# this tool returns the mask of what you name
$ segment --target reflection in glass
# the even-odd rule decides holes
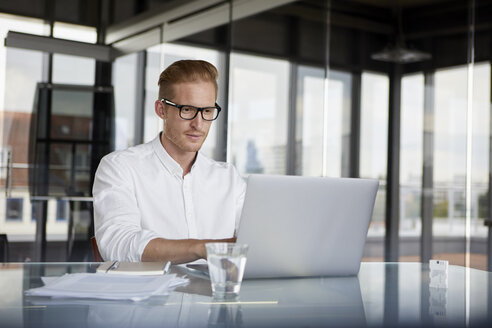
[[[12,48],[6,48],[1,42],[0,48],[0,151],[2,155],[0,187],[0,200],[1,206],[4,210],[0,220],[0,234],[7,234],[10,243],[15,243],[21,241],[30,241],[34,240],[35,224],[31,218],[31,202],[28,187],[28,172],[29,162],[28,157],[29,131],[32,115],[32,108],[36,91],[36,84],[42,80],[42,64],[43,56],[42,52]],[[0,38],[5,38],[7,31],[12,30],[27,33],[45,35],[47,31],[43,20],[29,19],[0,14]],[[28,254],[23,251],[10,253],[10,261],[24,261]],[[4,188],[6,175],[9,174],[11,178],[10,198],[6,198]],[[11,151],[12,167],[10,174],[6,168],[6,153]],[[15,217],[14,221],[7,220]],[[13,202],[9,199],[18,199]]]
[[[289,66],[288,61],[231,53],[230,81],[229,126],[228,161],[234,164],[242,174],[251,173],[286,174],[287,125]]]

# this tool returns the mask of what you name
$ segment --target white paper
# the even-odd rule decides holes
[[[177,278],[175,274],[160,275],[154,276],[140,276],[128,275],[124,276],[110,275],[99,273],[77,273],[75,274],[68,274],[54,279],[50,277],[42,278],[46,286],[26,290],[25,294],[29,296],[73,297],[78,298],[90,298],[116,300],[129,300],[138,301],[146,299],[154,295],[166,295],[171,289],[188,283],[188,279],[181,278]]]

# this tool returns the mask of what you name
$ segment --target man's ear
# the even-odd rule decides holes
[[[155,103],[155,111],[158,116],[162,119],[166,119],[166,113],[164,104],[160,100],[156,100]]]

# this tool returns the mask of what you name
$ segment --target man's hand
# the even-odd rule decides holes
[[[236,237],[224,239],[212,239],[202,240],[194,239],[172,240],[160,238],[157,238],[150,241],[145,248],[141,258],[142,262],[151,261],[170,261],[174,264],[177,264],[189,262],[202,258],[207,258],[205,244],[211,242],[236,242]]]

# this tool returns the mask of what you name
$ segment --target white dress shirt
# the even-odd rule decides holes
[[[105,156],[101,161],[97,170],[93,187],[95,234],[102,257],[106,260],[139,261],[145,248],[149,241],[156,238],[177,239],[219,239],[233,237],[238,225],[244,199],[246,184],[233,165],[214,161],[206,157],[199,152],[190,172],[183,178],[183,171],[179,164],[166,152],[160,141],[159,135],[153,141],[121,151],[117,151]]]

